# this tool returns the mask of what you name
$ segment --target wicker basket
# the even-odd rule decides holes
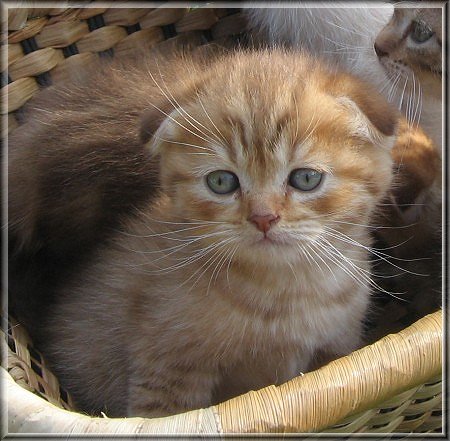
[[[2,410],[8,408],[7,425],[2,425],[3,433],[118,434],[203,434],[260,433],[329,433],[333,436],[345,433],[442,433],[442,312],[438,311],[419,320],[400,332],[394,327],[391,334],[369,346],[277,387],[271,386],[259,391],[254,391],[215,406],[171,417],[154,419],[133,418],[123,419],[93,418],[75,412],[69,396],[59,388],[57,379],[48,371],[42,358],[33,348],[24,327],[10,319],[2,340],[4,389]],[[94,1],[82,8],[37,8],[25,7],[8,9],[3,5],[8,32],[2,35],[2,50],[6,52],[7,72],[2,72],[3,114],[9,123],[4,125],[9,133],[21,124],[21,107],[34,95],[51,83],[65,81],[99,55],[119,57],[141,47],[165,47],[168,51],[181,43],[199,46],[212,42],[227,46],[246,41],[246,22],[241,10],[220,7],[174,8],[161,6],[150,8],[98,7]]]

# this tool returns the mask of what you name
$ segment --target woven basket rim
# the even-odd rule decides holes
[[[320,431],[355,413],[359,413],[385,401],[397,394],[435,379],[442,371],[442,309],[423,318],[397,334],[390,334],[380,340],[349,355],[334,361],[315,371],[307,373],[280,386],[271,386],[239,396],[218,405],[164,418],[107,418],[91,417],[64,410],[49,403],[15,383],[11,376],[2,367],[2,378],[5,382],[8,399],[3,405],[8,407],[9,433],[23,433],[118,434],[124,435],[137,434],[191,434],[214,435],[237,433],[308,433]],[[327,412],[317,412],[318,408],[325,408]]]

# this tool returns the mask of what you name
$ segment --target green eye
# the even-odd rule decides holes
[[[323,173],[313,169],[305,168],[300,168],[292,171],[289,177],[289,184],[293,187],[299,190],[304,191],[310,191],[318,187],[322,180]]]
[[[421,21],[414,21],[413,24],[410,34],[413,41],[417,43],[422,43],[428,40],[432,37],[434,33],[432,29],[425,22]]]
[[[234,192],[239,186],[239,182],[238,177],[233,173],[228,171],[218,170],[208,174],[206,178],[207,184],[210,189],[215,193],[220,194],[228,194]]]

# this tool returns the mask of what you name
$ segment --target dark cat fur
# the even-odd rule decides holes
[[[8,291],[9,309],[33,333],[46,309],[52,302],[55,289],[76,271],[80,262],[86,261],[95,247],[106,241],[123,216],[154,195],[159,185],[149,156],[140,140],[136,122],[140,108],[130,101],[128,117],[120,119],[115,116],[127,108],[126,93],[114,90],[114,84],[107,81],[100,83],[91,81],[88,70],[85,75],[69,85],[50,87],[41,93],[25,107],[25,123],[10,134],[8,145],[8,219],[9,287]],[[106,92],[121,105],[109,107],[107,115],[99,110],[98,103]],[[88,100],[76,93],[77,83],[86,84],[93,90]],[[100,61],[95,69],[110,69],[108,61]],[[72,115],[68,126],[67,115],[70,111]],[[63,146],[60,142],[61,138],[67,140]]]

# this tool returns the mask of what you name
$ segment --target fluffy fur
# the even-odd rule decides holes
[[[373,48],[375,38],[392,16],[393,5],[383,2],[359,2],[353,6],[346,2],[313,2],[295,2],[295,8],[250,8],[245,10],[249,21],[249,26],[257,39],[277,44],[286,44],[293,47],[299,47],[339,67],[370,82],[381,91],[388,92],[386,85],[388,81],[386,73],[379,63]]]
[[[72,393],[80,409],[94,413],[104,411],[109,415],[161,416],[205,406],[249,390],[281,382],[359,347],[362,342],[362,321],[367,309],[371,290],[369,251],[371,240],[368,228],[378,203],[385,197],[392,179],[391,149],[396,129],[396,113],[368,85],[348,75],[329,70],[311,57],[276,50],[232,53],[215,57],[182,56],[132,68],[118,66],[93,77],[87,85],[79,84],[76,101],[68,98],[64,89],[54,90],[59,126],[67,129],[58,133],[61,145],[76,130],[72,125],[74,110],[93,109],[98,113],[97,124],[107,124],[124,142],[135,140],[140,125],[141,138],[157,161],[161,187],[155,199],[142,206],[76,276],[58,291],[56,308],[40,330],[40,346],[64,387]],[[229,196],[213,193],[206,184],[206,176],[217,169],[235,172],[241,186]],[[288,178],[293,169],[307,167],[324,172],[319,188],[305,193],[289,185]],[[254,216],[270,216],[277,219],[266,233],[255,227]],[[92,134],[89,128],[83,132],[88,144]],[[44,137],[47,125],[38,121]],[[88,84],[97,84],[95,95]]]
[[[78,265],[90,258],[92,251],[107,240],[122,218],[153,196],[158,186],[157,177],[148,152],[140,141],[136,122],[146,105],[145,94],[135,94],[130,86],[128,94],[113,88],[114,81],[109,64],[105,62],[92,67],[109,76],[108,93],[98,85],[89,70],[73,83],[49,87],[27,105],[24,117],[25,123],[8,136],[8,165],[9,303],[10,312],[22,322],[33,335],[54,298],[54,292],[73,273],[78,272]],[[77,87],[83,90],[82,97],[77,92]]]

